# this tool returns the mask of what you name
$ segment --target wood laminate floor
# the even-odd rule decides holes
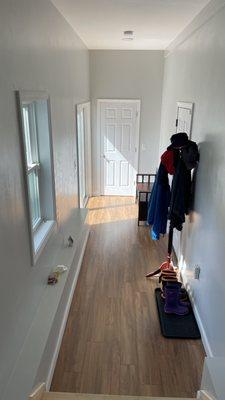
[[[131,197],[98,197],[90,199],[88,205],[91,230],[71,308],[54,375],[51,390],[66,392],[155,396],[194,397],[199,388],[205,353],[200,340],[184,340],[166,339],[161,335],[154,297],[154,290],[157,285],[157,279],[146,280],[145,274],[159,266],[166,256],[166,239],[155,242],[150,239],[148,227],[137,227],[137,207]]]

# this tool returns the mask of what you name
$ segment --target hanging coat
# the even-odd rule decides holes
[[[197,144],[195,142],[188,140],[187,144],[179,150],[174,149],[174,157],[175,173],[173,179],[171,191],[171,198],[170,207],[169,218],[173,227],[180,231],[182,230],[183,223],[185,222],[185,215],[188,215],[190,210],[193,193],[193,187],[191,177],[191,170],[197,166],[199,159],[199,153]],[[169,146],[170,151],[174,146]]]
[[[171,193],[171,200],[170,205],[169,218],[171,222],[173,227],[180,231],[182,230],[182,226],[185,221],[185,217],[189,212],[191,196],[191,170],[188,170],[182,158],[180,157],[177,163],[176,167],[176,171],[174,175],[172,184]]]
[[[151,236],[153,240],[159,240],[161,234],[165,234],[167,225],[168,213],[168,209],[170,202],[170,188],[168,178],[168,174],[166,169],[162,163],[161,163],[154,183],[149,202],[148,209],[148,213],[147,220],[148,224],[152,226],[151,231]]]
[[[186,133],[178,133],[171,137],[172,144],[167,149],[161,157],[161,163],[155,181],[148,205],[148,215],[147,220],[148,224],[152,226],[151,231],[152,240],[157,240],[160,238],[160,234],[165,234],[166,232],[168,218],[170,219],[172,226],[180,231],[182,230],[182,226],[185,221],[185,214],[188,214],[190,208],[192,188],[191,179],[191,170],[197,166],[199,159],[198,145],[194,142],[189,140]],[[173,175],[173,179],[171,191],[168,180],[168,173]]]

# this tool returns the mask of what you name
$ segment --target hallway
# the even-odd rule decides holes
[[[66,328],[54,375],[51,390],[86,393],[119,394],[154,396],[194,397],[199,389],[204,357],[204,351],[201,341],[181,340],[168,340],[161,336],[154,296],[154,289],[157,285],[157,279],[146,280],[145,274],[159,265],[166,256],[166,241],[154,242],[149,238],[149,230],[144,227],[137,227],[137,207],[132,197],[98,197],[90,199],[88,205],[89,211],[90,234],[80,274],[72,303]]]

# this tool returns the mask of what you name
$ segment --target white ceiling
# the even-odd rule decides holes
[[[52,0],[53,3],[81,38],[89,49],[165,49],[210,0]],[[131,42],[127,42],[122,40],[124,30],[134,30],[135,39]]]

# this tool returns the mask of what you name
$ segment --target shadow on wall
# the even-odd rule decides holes
[[[209,134],[204,142],[199,144],[200,154],[200,162],[198,167],[195,171],[193,177],[193,200],[190,214],[186,218],[186,222],[183,228],[182,234],[181,251],[181,269],[188,272],[189,277],[193,278],[193,263],[204,265],[206,256],[211,257],[212,244],[214,248],[213,253],[218,252],[222,253],[224,249],[219,247],[219,241],[214,240],[221,231],[221,236],[225,225],[225,185],[224,181],[225,171],[225,138],[221,140],[221,135]]]

